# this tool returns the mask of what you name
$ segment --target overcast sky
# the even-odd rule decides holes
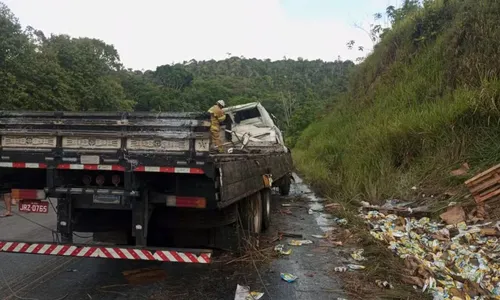
[[[321,59],[333,62],[339,55],[343,59],[354,59],[361,54],[346,49],[346,41],[353,39],[371,49],[371,43],[366,33],[354,27],[353,23],[364,23],[366,27],[375,12],[384,12],[388,5],[396,5],[399,0],[140,0],[0,0],[7,4],[19,19],[23,26],[29,25],[47,33],[64,33],[76,37],[92,37],[101,39],[117,48],[125,66],[136,69],[153,69],[159,65],[193,59],[199,60],[220,59],[227,57],[227,53],[238,56],[276,59],[287,58]]]

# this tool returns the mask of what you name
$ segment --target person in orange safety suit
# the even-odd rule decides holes
[[[212,106],[208,111],[211,115],[211,124],[210,129],[212,142],[218,152],[223,153],[224,151],[221,139],[220,132],[220,124],[227,118],[223,110],[225,106],[224,100],[218,100],[216,105]]]

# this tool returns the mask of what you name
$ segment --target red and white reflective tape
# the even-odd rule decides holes
[[[103,165],[83,164],[59,164],[56,169],[75,170],[92,170],[111,171],[125,171],[125,167],[118,165]]]
[[[153,251],[142,249],[107,247],[81,246],[48,244],[17,242],[0,242],[0,252],[22,253],[31,254],[62,256],[97,258],[133,260],[143,260],[169,262],[190,263],[198,263],[207,264],[211,262],[211,253],[202,253],[198,255],[190,252],[184,252],[164,250]]]
[[[151,172],[170,173],[174,173],[193,174],[204,174],[203,170],[199,168],[194,168],[172,167],[167,167],[145,166],[140,166],[136,168],[135,167],[134,171],[139,172]]]
[[[134,169],[134,171],[139,172],[149,172],[170,173],[193,174],[204,174],[203,170],[199,168],[170,167],[148,166],[139,166]],[[125,171],[125,167],[118,165],[108,165],[86,164],[59,164],[56,169],[69,170],[85,170],[108,171]],[[25,168],[42,169],[46,169],[47,165],[43,163],[36,163],[14,162],[0,162],[0,168]]]
[[[36,163],[16,162],[0,162],[0,168],[23,168],[42,169],[46,169],[47,167],[47,165],[43,163]]]

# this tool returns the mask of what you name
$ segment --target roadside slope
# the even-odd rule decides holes
[[[464,162],[468,162],[474,171],[500,161],[500,78],[500,17],[500,2],[485,0],[438,0],[427,2],[425,7],[397,23],[382,39],[374,51],[357,69],[351,79],[349,92],[335,105],[327,117],[309,126],[302,134],[294,150],[295,161],[302,174],[319,190],[330,197],[338,199],[366,200],[376,202],[395,196],[408,197],[413,185],[430,187],[437,193],[462,186],[463,178],[450,177],[449,172]]]

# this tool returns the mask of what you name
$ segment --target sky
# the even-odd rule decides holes
[[[154,69],[159,65],[195,60],[224,59],[230,55],[263,59],[302,58],[311,60],[318,59],[333,61],[340,56],[342,60],[357,58],[363,54],[346,48],[346,42],[353,40],[369,49],[373,46],[366,33],[353,25],[357,23],[368,29],[374,13],[383,12],[388,5],[397,5],[398,0],[140,0],[0,0],[7,4],[18,18],[23,26],[29,25],[43,31],[46,35],[63,33],[75,37],[88,37],[97,38],[114,45],[120,54],[121,60],[126,67],[140,70]]]

